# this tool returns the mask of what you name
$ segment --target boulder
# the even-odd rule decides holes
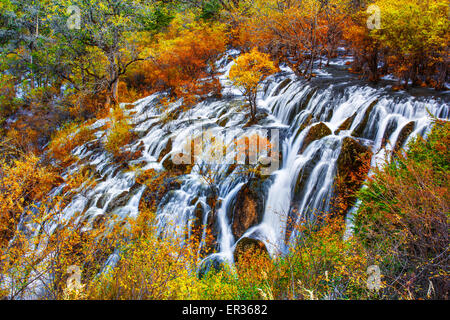
[[[141,186],[140,184],[136,183],[127,191],[124,191],[112,200],[109,203],[105,211],[108,213],[115,211],[118,208],[126,206],[132,197]]]
[[[335,184],[335,190],[334,190],[336,202],[333,206],[332,213],[345,216],[348,210],[354,203],[356,199],[356,193],[361,187],[367,176],[370,166],[370,160],[373,154],[370,148],[363,145],[356,140],[349,137],[347,137],[343,140],[340,154],[337,161],[337,179],[338,183]]]
[[[169,139],[165,147],[160,153],[159,157],[158,158],[158,162],[161,162],[164,157],[169,154],[172,150],[172,139],[169,138]]]
[[[388,140],[392,134],[397,128],[398,125],[396,119],[391,118],[386,127],[384,132],[382,140],[382,144],[381,146],[382,148],[385,147],[388,141]]]
[[[413,131],[415,127],[415,122],[413,121],[411,121],[402,128],[399,134],[393,150],[394,153],[398,152],[406,141],[409,136]]]
[[[233,255],[235,264],[239,264],[240,261],[243,256],[247,255],[260,254],[270,259],[270,257],[266,245],[262,241],[251,238],[245,237],[240,239],[236,245]]]
[[[208,273],[213,272],[219,272],[224,270],[227,263],[225,259],[218,255],[211,255],[200,262],[200,264],[197,273],[198,278],[201,279],[205,277]]]
[[[258,224],[262,221],[264,212],[264,196],[265,194],[263,184],[259,179],[252,179],[250,182],[243,186],[236,196],[234,208],[232,214],[232,222],[231,224],[233,236],[238,239],[251,227]]]
[[[290,78],[286,78],[288,79],[283,80],[277,87],[274,91],[272,95],[273,96],[278,96],[283,89],[286,88],[287,85],[291,83],[291,79]]]
[[[311,127],[304,139],[302,146],[299,151],[299,154],[303,153],[310,144],[315,141],[332,134],[332,131],[322,122],[321,122]]]
[[[376,99],[376,100],[372,102],[366,110],[362,119],[362,120],[357,126],[354,130],[351,135],[355,137],[361,137],[366,127],[371,114],[374,108],[378,102],[378,99]]]
[[[338,135],[340,131],[348,130],[350,129],[353,122],[356,116],[356,113],[354,113],[351,117],[347,118],[338,128],[335,132],[336,135]]]

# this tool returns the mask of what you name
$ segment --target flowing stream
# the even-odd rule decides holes
[[[297,223],[301,217],[314,217],[314,212],[327,212],[330,208],[339,157],[344,139],[349,136],[360,144],[372,148],[372,165],[380,165],[395,145],[404,146],[413,136],[427,134],[432,120],[429,115],[449,119],[449,99],[446,93],[437,94],[429,89],[417,89],[412,92],[392,92],[389,81],[385,80],[378,86],[371,86],[344,71],[343,61],[337,60],[310,82],[297,79],[288,68],[264,81],[258,97],[259,114],[264,114],[256,125],[246,126],[247,118],[244,97],[226,81],[226,76],[232,64],[225,56],[218,64],[222,72],[223,97],[219,99],[209,98],[173,119],[164,120],[156,106],[164,94],[156,94],[123,107],[131,117],[134,128],[139,138],[126,148],[131,151],[144,150],[139,158],[128,163],[128,167],[161,170],[170,157],[184,151],[189,139],[203,133],[204,145],[201,155],[210,154],[215,145],[205,137],[205,133],[230,146],[233,141],[256,134],[267,135],[269,131],[277,132],[279,153],[283,156],[279,166],[266,181],[260,222],[247,229],[241,237],[249,237],[264,241],[271,255],[286,252],[297,233],[288,233],[287,221],[290,217]],[[238,173],[229,157],[210,164],[201,157],[190,173],[179,177],[179,185],[165,195],[158,206],[157,217],[159,231],[163,234],[182,234],[200,212],[204,226],[212,219],[217,231],[217,252],[214,256],[229,261],[233,261],[233,250],[239,238],[235,238],[232,221],[238,195],[247,182],[246,177]],[[92,141],[72,151],[81,160],[68,169],[67,174],[79,168],[81,164],[94,168],[99,181],[94,188],[81,191],[64,210],[63,214],[66,219],[78,212],[91,222],[101,215],[137,216],[139,204],[145,192],[145,187],[136,183],[136,171],[123,169],[108,153]],[[321,122],[332,132],[305,145],[309,130]],[[98,120],[92,127],[97,129],[97,140],[105,139],[104,120]],[[218,199],[215,213],[209,200],[213,195]],[[210,180],[214,181],[215,195],[211,193]],[[178,102],[169,107],[175,110],[182,102]],[[62,186],[54,191],[55,195],[62,190]],[[117,261],[117,255],[107,261]]]

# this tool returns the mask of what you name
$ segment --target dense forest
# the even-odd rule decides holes
[[[0,299],[448,299],[450,286],[449,245],[450,106],[449,91],[449,4],[447,0],[208,0],[204,1],[82,0],[0,0]],[[196,149],[198,138],[191,133],[201,127],[209,142]],[[185,162],[175,161],[186,148],[190,150]],[[270,171],[267,160],[276,160],[279,166]],[[231,138],[220,136],[225,129]],[[258,157],[264,148],[267,157]]]

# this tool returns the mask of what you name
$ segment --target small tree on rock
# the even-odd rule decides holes
[[[269,55],[260,52],[255,48],[249,52],[241,55],[235,60],[235,64],[232,66],[229,74],[229,78],[235,86],[239,88],[244,96],[247,98],[250,107],[251,117],[251,121],[255,120],[256,112],[256,102],[258,87],[261,81],[262,81],[268,76],[278,71],[278,69],[271,60]]]

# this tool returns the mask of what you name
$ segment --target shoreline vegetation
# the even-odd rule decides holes
[[[272,93],[281,96],[297,79],[307,86],[338,58],[344,70],[368,85],[380,83],[383,78],[395,79],[391,91],[406,95],[413,88],[427,88],[439,103],[448,105],[450,24],[447,0],[372,0],[217,0],[195,1],[87,0],[3,0],[0,4],[0,299],[153,300],[390,300],[447,299],[450,287],[449,251],[449,222],[450,126],[447,113],[429,114],[430,126],[414,137],[415,122],[387,124],[381,150],[387,150],[389,136],[398,131],[398,139],[381,166],[373,166],[374,152],[366,128],[379,101],[369,101],[363,115],[352,114],[337,128],[328,127],[323,120],[304,115],[297,136],[306,135],[298,156],[318,141],[345,133],[337,162],[328,210],[301,215],[293,204],[285,222],[289,250],[279,255],[272,255],[263,241],[247,237],[245,232],[263,221],[266,188],[272,184],[275,177],[263,177],[260,165],[245,164],[238,168],[231,166],[224,176],[214,174],[213,169],[195,164],[175,164],[171,162],[172,141],[150,151],[145,143],[129,148],[152,129],[137,130],[140,124],[134,102],[153,95],[158,96],[151,126],[192,121],[186,117],[195,107],[212,100],[230,103],[216,118],[220,127],[239,122],[243,128],[265,127],[269,114],[257,104],[259,95],[271,85],[266,80],[288,69],[291,74]],[[190,202],[194,210],[185,227],[170,226],[162,233],[158,210],[192,173],[199,174],[205,186],[204,199]],[[135,184],[112,201],[100,197],[93,199],[108,215],[74,211],[70,217],[61,214],[79,195],[85,195],[119,171],[135,177]],[[225,215],[236,241],[231,265],[208,257],[220,251],[219,212],[225,200],[235,216]],[[78,161],[83,149],[108,155],[112,170],[102,177],[94,165]],[[243,190],[232,199],[219,198],[218,179],[227,179],[234,173]],[[299,199],[306,189],[311,172],[305,169],[293,186],[292,202]],[[140,195],[137,214],[124,217],[113,209],[127,206],[134,195]],[[298,105],[288,124],[310,103],[317,93],[313,90]],[[162,166],[150,167],[136,161],[150,152]],[[242,95],[236,108],[223,90],[226,85]],[[215,153],[226,150],[217,137],[210,142]],[[240,110],[238,122],[229,121],[228,110]],[[255,133],[255,138],[269,149],[271,141]],[[235,62],[224,76],[223,59]],[[347,237],[349,212],[352,208],[351,235]],[[251,153],[247,138],[244,152]],[[319,159],[315,159],[305,167],[316,165]],[[381,123],[382,113],[374,115]]]

